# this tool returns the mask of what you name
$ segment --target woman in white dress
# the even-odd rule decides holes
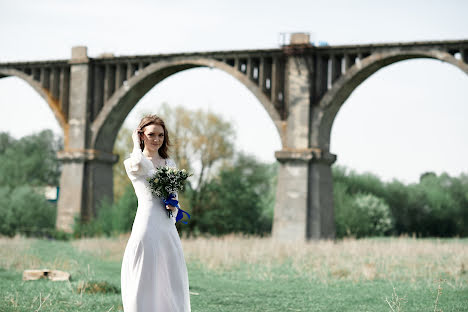
[[[138,206],[131,233],[123,257],[121,272],[121,290],[124,312],[191,312],[190,301],[188,275],[180,238],[175,224],[178,208],[170,205],[164,205],[161,199],[151,194],[146,178],[154,173],[156,167],[164,166],[175,167],[174,161],[168,157],[169,136],[163,120],[155,115],[144,117],[132,135],[134,146],[129,158],[124,161],[126,172],[132,183],[138,200]],[[172,217],[168,218],[167,209],[172,210]]]

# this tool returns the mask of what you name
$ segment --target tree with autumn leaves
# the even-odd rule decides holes
[[[171,140],[170,156],[174,159],[178,167],[188,170],[194,174],[188,182],[184,191],[179,194],[180,204],[192,216],[187,225],[181,226],[177,224],[180,231],[186,231],[191,234],[197,234],[201,232],[211,232],[215,229],[213,234],[220,234],[235,230],[250,232],[254,229],[271,229],[272,208],[274,189],[271,183],[276,175],[272,165],[261,166],[252,156],[236,153],[234,145],[235,133],[232,124],[213,112],[201,110],[193,111],[180,106],[172,107],[164,103],[157,113],[165,120]],[[130,154],[131,143],[129,139],[131,135],[131,129],[122,128],[118,136],[114,152],[120,154],[120,162],[114,167],[115,199],[118,201],[130,184],[125,172],[122,162]],[[260,227],[248,225],[249,229],[243,229],[241,225],[248,223],[244,213],[236,215],[234,211],[242,211],[242,205],[246,206],[244,210],[251,210],[251,216],[263,216],[262,222],[266,225]],[[253,172],[268,177],[263,180],[249,179],[262,186],[242,183],[241,176],[235,173],[240,171]],[[265,199],[259,199],[254,205],[248,196],[257,196],[247,188],[258,189],[265,189],[269,191],[265,198],[271,199],[269,203],[265,203]],[[227,195],[237,193],[239,199],[246,198],[240,202],[231,200],[227,201]],[[228,216],[233,223],[226,223],[226,226],[219,226],[225,223],[222,216]],[[227,224],[236,224],[235,229]],[[235,166],[242,166],[250,168],[239,168]],[[222,186],[229,185],[229,190]],[[270,215],[263,211],[271,211]],[[209,224],[216,224],[212,228]]]

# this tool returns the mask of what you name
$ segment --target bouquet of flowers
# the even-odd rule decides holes
[[[176,217],[176,222],[183,218],[183,213],[186,213],[190,220],[190,215],[186,212],[182,210],[178,204],[178,202],[175,198],[175,193],[183,189],[186,179],[192,175],[188,173],[185,169],[180,170],[176,168],[172,168],[165,166],[156,169],[155,173],[147,179],[149,183],[149,186],[153,195],[162,199],[165,205],[171,205],[175,207],[180,208]],[[172,217],[172,210],[167,210],[168,218]],[[183,223],[187,224],[187,222],[182,221]]]

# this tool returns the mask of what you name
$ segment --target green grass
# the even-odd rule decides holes
[[[385,299],[391,300],[394,286],[397,295],[406,299],[401,305],[401,311],[434,311],[434,303],[437,297],[438,279],[417,279],[411,282],[401,279],[390,280],[381,278],[355,281],[340,277],[337,273],[325,279],[312,278],[297,269],[292,259],[267,268],[261,262],[252,264],[241,263],[224,269],[210,269],[190,257],[187,257],[192,311],[214,312],[225,311],[273,311],[391,311]],[[17,238],[13,240],[3,239],[0,243],[0,311],[122,311],[121,297],[119,293],[79,293],[79,285],[85,281],[104,282],[108,285],[120,288],[120,261],[106,256],[79,250],[72,242]],[[468,289],[466,281],[468,273],[461,271],[455,280],[450,274],[438,276],[446,280],[441,283],[442,291],[437,308],[444,312],[453,311],[468,311]],[[46,280],[32,281],[22,281],[22,269],[37,269],[45,268],[64,270],[71,273],[73,279],[69,282],[54,282]],[[106,239],[99,241],[102,251],[106,249]],[[450,245],[450,239],[443,242]],[[442,267],[445,263],[436,263]]]

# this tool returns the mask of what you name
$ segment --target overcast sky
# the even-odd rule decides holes
[[[315,40],[327,41],[330,45],[429,40],[468,39],[468,1],[443,0],[437,1],[294,1],[238,1],[106,1],[70,0],[12,1],[0,0],[0,62],[33,60],[66,59],[70,57],[72,46],[87,45],[90,58],[105,52],[123,55],[241,49],[276,48],[279,44],[279,32],[311,32]],[[342,164],[361,172],[370,171],[388,181],[395,178],[407,183],[416,182],[424,171],[444,172],[455,175],[468,171],[468,76],[452,65],[432,60],[410,60],[391,65],[377,72],[356,89],[339,112],[332,129],[331,152],[337,154],[337,164]],[[262,106],[244,86],[225,73],[214,69],[192,69],[169,77],[153,88],[138,104],[124,123],[131,127],[136,126],[138,114],[141,110],[157,113],[162,102],[193,108],[211,109],[233,122],[237,131],[236,146],[266,161],[274,161],[274,151],[281,149],[278,133]],[[0,79],[0,131],[8,131],[17,138],[48,127],[60,134],[60,128],[48,106],[28,85],[17,78]]]

